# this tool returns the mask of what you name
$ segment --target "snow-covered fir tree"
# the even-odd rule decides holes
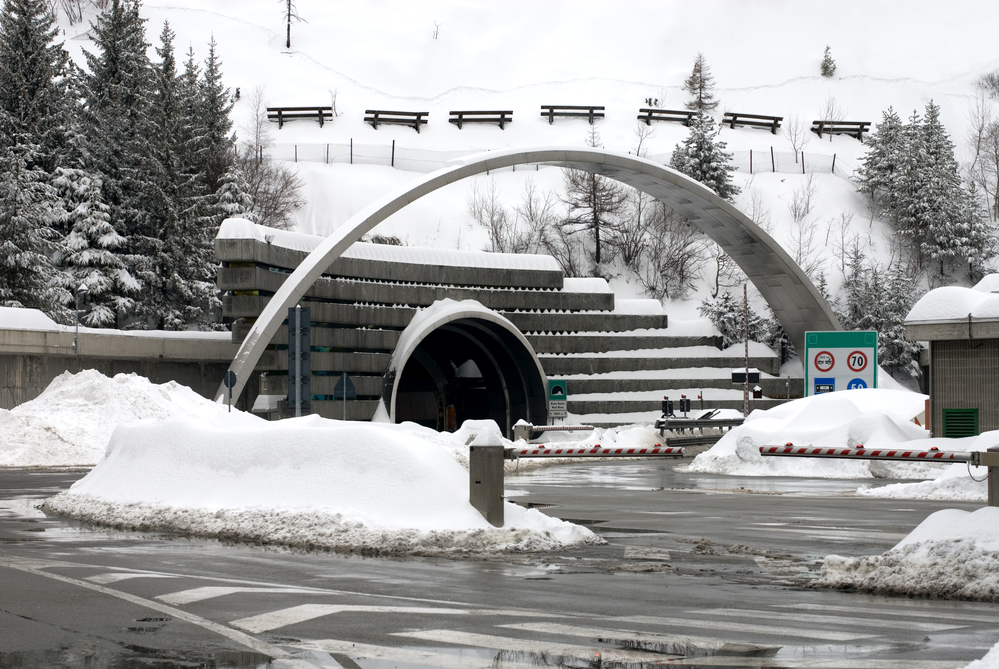
[[[109,209],[101,198],[101,185],[98,178],[81,170],[59,167],[52,183],[65,204],[70,205],[64,213],[63,225],[70,230],[63,240],[61,265],[66,269],[61,280],[69,298],[66,306],[75,308],[73,296],[80,285],[87,285],[89,307],[81,316],[81,322],[90,327],[116,327],[119,315],[131,312],[135,306],[132,296],[139,292],[140,285],[131,275],[122,256],[116,252],[124,243],[124,238],[111,226]]]
[[[736,169],[729,164],[732,154],[725,152],[726,143],[717,138],[721,127],[716,127],[713,119],[706,114],[698,113],[692,119],[688,135],[682,144],[677,145],[670,160],[670,167],[706,185],[724,199],[730,200],[741,191],[732,181],[731,173]]]
[[[212,35],[204,68],[203,75],[199,81],[200,95],[200,115],[205,131],[205,155],[201,171],[205,182],[212,193],[217,190],[219,181],[233,160],[233,146],[235,141],[230,114],[233,104],[229,89],[222,84],[222,63],[217,51],[217,43]]]
[[[39,167],[49,174],[62,162],[61,157],[65,150],[67,128],[71,123],[67,91],[70,60],[60,44],[54,43],[58,32],[53,16],[45,0],[4,0],[0,13],[0,108],[8,114],[7,132],[25,137],[34,148],[28,154],[29,168]]]
[[[690,76],[684,81],[683,90],[690,94],[691,98],[685,105],[687,109],[695,110],[703,114],[712,111],[717,108],[719,101],[715,99],[713,90],[714,86],[714,79],[707,64],[703,53],[698,53]]]
[[[834,76],[836,69],[836,65],[831,55],[831,47],[827,45],[825,48],[823,58],[820,65],[820,71],[822,76],[827,78]]]
[[[746,330],[747,314],[748,312],[748,337],[751,341],[766,342],[771,328],[770,324],[750,307],[747,309],[741,298],[736,298],[728,291],[715,298],[710,298],[703,300],[699,308],[699,314],[711,321],[722,337],[722,346],[726,348],[738,343],[743,342]]]
[[[219,222],[228,218],[244,218],[250,220],[256,220],[253,211],[253,201],[249,191],[249,186],[238,161],[233,161],[221,180],[219,188],[216,194],[216,212]]]
[[[69,322],[69,314],[61,307],[65,299],[50,256],[58,251],[58,234],[50,224],[58,215],[58,199],[44,172],[31,164],[37,162],[37,147],[29,143],[27,136],[11,131],[14,124],[8,113],[0,110],[0,306],[38,308],[58,321]]]
[[[897,192],[896,181],[905,158],[906,144],[903,134],[903,123],[893,108],[889,107],[883,114],[882,122],[876,126],[876,130],[867,141],[868,150],[862,159],[862,164],[858,171],[858,177],[860,184],[860,191],[867,195],[877,204],[889,210],[894,207],[894,199]]]

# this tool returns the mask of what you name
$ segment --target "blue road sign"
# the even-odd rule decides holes
[[[853,378],[847,385],[847,389],[865,389],[868,387],[867,383],[864,379],[858,378]]]

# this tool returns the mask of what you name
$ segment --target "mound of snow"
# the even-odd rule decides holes
[[[175,419],[123,424],[113,433],[106,458],[69,490],[45,501],[44,511],[100,524],[132,529],[167,529],[191,534],[296,546],[368,552],[436,554],[506,550],[550,550],[601,541],[589,530],[507,502],[505,527],[493,528],[468,502],[468,473],[445,451],[424,440],[381,425],[339,422],[312,416],[269,423],[248,414],[234,413],[199,419]]]
[[[33,467],[92,466],[104,456],[112,433],[119,424],[138,420],[212,416],[227,409],[199,395],[189,388],[172,381],[158,385],[134,374],[118,374],[112,379],[95,370],[88,369],[75,374],[66,372],[55,378],[38,397],[9,411],[0,409],[0,466]]]
[[[987,501],[987,467],[974,467],[964,463],[953,463],[946,466],[938,476],[931,480],[912,483],[899,483],[873,488],[864,485],[857,491],[860,495],[883,498],[940,500],[982,502]],[[958,439],[932,439],[926,442],[926,446],[936,445],[943,450],[966,451],[984,451],[991,447],[999,445],[999,431],[989,431],[977,436]]]
[[[834,555],[826,556],[820,577],[813,584],[820,587],[847,588],[886,594],[999,601],[999,507],[986,507],[973,512],[947,508],[933,513],[892,549],[880,555],[850,558]]]
[[[753,411],[743,425],[730,430],[710,449],[698,455],[690,464],[678,469],[685,471],[750,476],[780,476],[840,478],[931,478],[940,475],[941,465],[918,463],[896,463],[881,461],[760,456],[759,447],[766,445],[781,445],[789,442],[799,446],[832,447],[853,447],[860,444],[873,448],[892,446],[912,441],[924,441],[929,434],[910,420],[924,409],[925,395],[902,390],[860,389],[812,396],[792,401],[769,410]]]

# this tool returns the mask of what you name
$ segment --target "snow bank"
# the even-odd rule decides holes
[[[983,658],[973,661],[964,667],[963,669],[999,669],[999,643],[997,643]]]
[[[123,424],[113,433],[106,458],[69,490],[45,501],[44,511],[95,523],[130,529],[163,529],[199,535],[303,547],[383,553],[434,554],[474,553],[507,550],[552,550],[601,541],[589,530],[507,502],[505,526],[491,527],[468,502],[468,474],[447,452],[425,441],[379,425],[340,422],[313,416],[270,423],[242,412],[209,417]]]
[[[89,466],[96,464],[105,454],[111,435],[120,423],[145,419],[161,420],[182,417],[209,417],[227,410],[174,381],[158,385],[134,374],[119,374],[110,379],[96,370],[84,370],[76,374],[67,372],[60,375],[35,399],[8,410],[0,409],[0,466],[34,467]]]
[[[852,447],[862,443],[868,447],[885,447],[911,441],[925,441],[929,433],[910,421],[924,409],[925,395],[900,390],[860,389],[826,394],[799,399],[768,410],[753,411],[743,425],[731,430],[709,450],[698,455],[689,465],[678,468],[682,471],[754,476],[787,476],[833,478],[930,478],[941,474],[942,465],[925,463],[896,463],[887,461],[804,458],[764,457],[759,454],[759,446],[791,443],[802,446],[831,447]]]
[[[851,558],[834,555],[826,556],[820,577],[812,584],[818,587],[847,588],[878,593],[941,598],[956,598],[999,601],[999,507],[985,507],[973,512],[947,508],[933,513],[892,549],[880,555]]]
[[[940,321],[965,320],[971,317],[977,320],[999,318],[999,295],[985,291],[991,286],[985,283],[980,290],[956,286],[945,286],[932,290],[917,301],[905,319],[907,323],[916,323]]]

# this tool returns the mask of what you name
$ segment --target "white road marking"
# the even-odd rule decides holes
[[[468,615],[469,609],[456,609],[421,607],[360,606],[317,604],[306,604],[232,621],[230,624],[253,633],[259,633],[307,621],[319,617],[345,612],[386,613],[400,613],[418,615]]]
[[[113,572],[87,577],[83,579],[91,582],[105,585],[131,579],[140,578],[177,578],[174,576],[165,574],[151,573],[139,573],[117,572]]]
[[[505,669],[537,669],[536,665],[523,664],[505,661],[498,663],[495,658],[496,653],[489,653],[488,656],[477,657],[467,652],[460,655],[428,651],[418,649],[381,646],[329,639],[323,640],[310,640],[289,644],[287,647],[347,655],[354,659],[368,659],[436,667],[440,669]]]
[[[775,605],[779,607],[806,610],[846,612],[859,614],[865,616],[870,616],[876,619],[894,616],[940,619],[950,621],[966,621],[999,624],[999,616],[978,615],[973,613],[965,614],[955,610],[915,610],[906,608],[849,606],[839,605],[824,605],[804,603]]]
[[[340,594],[331,592],[325,593],[311,589],[280,587],[239,587],[206,586],[157,596],[155,598],[167,603],[175,605],[182,605],[237,593],[263,593],[286,594]]]
[[[616,621],[660,625],[683,628],[699,628],[718,629],[756,634],[762,634],[779,637],[795,637],[833,641],[849,641],[877,636],[869,633],[852,633],[816,630],[805,630],[776,626],[739,623],[724,621],[708,620],[689,618],[680,618],[640,616],[612,618]]]
[[[785,527],[763,526],[764,531],[803,534],[818,538],[865,539],[879,539],[899,541],[907,536],[903,534],[883,532],[876,530],[863,531],[855,530],[842,530],[834,528],[826,528],[804,529]]]
[[[0,555],[0,566],[6,567],[77,586],[127,601],[133,604],[156,611],[198,626],[227,638],[252,650],[276,659],[290,657],[289,653],[281,648],[256,639],[244,633],[176,608],[157,602],[90,582],[43,571],[35,567],[26,565],[20,560]]]
[[[712,651],[724,645],[725,641],[716,638],[682,635],[669,635],[618,629],[585,627],[553,623],[517,623],[501,625],[497,627],[566,636],[574,636],[604,640],[623,640],[663,644],[665,646],[671,646],[670,652],[680,655],[692,654],[696,652]]]
[[[763,616],[769,620],[801,621],[807,623],[850,625],[860,624],[866,627],[874,627],[896,629],[907,629],[925,632],[961,629],[967,625],[939,625],[935,624],[893,620],[859,620],[855,617],[832,616],[798,613],[784,613],[767,611]],[[758,620],[761,616],[761,612],[757,610],[727,609],[690,610],[685,613],[700,615],[711,614],[715,615],[749,617]]]
[[[582,646],[570,644],[555,644],[541,641],[438,629],[395,633],[391,635],[436,642],[514,652],[545,654],[549,659],[553,656],[567,656],[595,662],[640,663],[648,663],[659,658],[665,659],[670,656],[638,651],[631,651]]]

